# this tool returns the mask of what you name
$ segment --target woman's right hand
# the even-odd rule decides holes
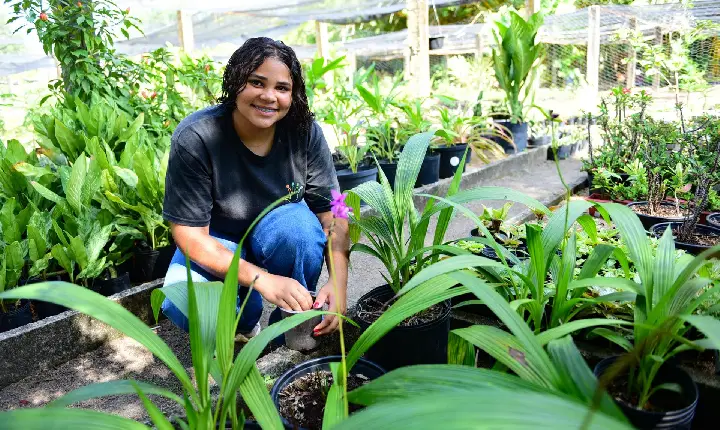
[[[313,303],[313,299],[308,290],[303,287],[299,282],[292,278],[266,273],[262,273],[255,282],[254,287],[266,300],[286,310],[300,311],[311,310]]]

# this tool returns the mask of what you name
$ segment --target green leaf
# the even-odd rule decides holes
[[[34,181],[30,183],[34,189],[43,197],[61,206],[66,203],[65,199],[60,196],[39,183]]]
[[[561,338],[576,331],[586,328],[601,326],[611,326],[632,325],[632,322],[622,320],[618,320],[599,318],[590,318],[567,322],[557,327],[542,332],[537,335],[537,340],[541,345],[545,345],[553,340]]]
[[[410,399],[429,394],[447,394],[451,395],[476,391],[483,389],[502,388],[507,390],[546,392],[542,387],[521,379],[513,375],[487,369],[456,365],[415,365],[396,369],[369,382],[350,392],[348,396],[351,402],[366,406],[404,399]]]
[[[82,149],[78,137],[67,127],[59,120],[55,118],[55,137],[60,148],[67,157],[71,159],[77,159]]]
[[[614,331],[606,328],[599,327],[592,330],[591,333],[601,336],[610,341],[614,343],[622,348],[626,351],[631,351],[633,347],[631,342],[626,338]]]
[[[128,140],[138,132],[142,126],[144,122],[144,113],[140,113],[138,117],[118,136],[117,142],[125,142]]]
[[[441,274],[447,274],[462,269],[474,267],[493,267],[504,268],[504,265],[488,258],[474,255],[461,255],[448,258],[424,268],[414,276],[410,280],[401,290],[396,293],[399,297],[421,284]]]
[[[328,392],[325,404],[322,427],[324,429],[330,429],[342,421],[347,417],[345,413],[345,401],[343,397],[343,391],[340,384],[340,371],[341,363],[337,362],[329,363],[334,382]]]
[[[283,430],[284,428],[278,412],[269,394],[263,378],[254,363],[240,384],[239,389],[243,400],[248,406],[252,412],[255,419],[263,430]]]
[[[72,167],[71,176],[64,191],[69,204],[74,210],[76,214],[83,213],[83,200],[82,196],[83,186],[87,173],[87,159],[83,153],[76,160]]]
[[[142,391],[140,387],[133,382],[135,389],[151,419],[157,430],[174,430],[174,428],[168,419],[164,415],[157,406],[152,403]]]
[[[127,185],[132,188],[136,188],[138,184],[138,177],[135,172],[129,169],[124,168],[117,166],[113,166],[113,170],[116,175]]]
[[[707,337],[708,341],[714,345],[714,349],[720,350],[720,321],[717,319],[710,316],[702,315],[681,315],[680,317],[694,326]]]
[[[71,408],[37,408],[33,409],[22,409],[0,412],[0,429],[46,430],[50,428],[71,429],[83,429],[124,430],[150,430],[147,426],[135,421],[119,416],[91,410]]]
[[[532,391],[509,390],[497,387],[489,387],[471,391],[452,393],[437,393],[415,396],[406,399],[377,404],[356,413],[336,427],[343,430],[387,429],[404,428],[416,430],[453,430],[483,428],[522,429],[535,428],[555,429],[559,428],[614,429],[630,429],[631,427],[601,413],[597,412],[593,413],[589,407],[560,396]]]
[[[135,386],[139,387],[144,393],[162,396],[176,402],[181,406],[185,405],[181,397],[166,389],[149,383],[127,380],[114,380],[105,382],[95,383],[78,388],[49,403],[47,407],[66,407],[70,405],[88,400],[113,395],[128,394],[132,394],[136,393]]]
[[[572,389],[566,389],[566,393],[572,395],[582,403],[589,405],[594,404],[598,388],[598,382],[593,373],[588,366],[584,358],[573,342],[571,336],[566,336],[549,341],[547,349],[552,360],[559,369],[560,374],[570,382],[565,386]],[[610,396],[604,390],[599,400],[599,407],[600,411],[622,422],[627,422],[624,414]]]
[[[105,323],[145,346],[151,352],[168,366],[182,384],[185,390],[195,396],[195,389],[184,367],[162,339],[134,315],[118,303],[110,300],[103,296],[85,288],[63,282],[43,282],[20,287],[0,294],[0,299],[28,299],[45,301],[61,305],[85,314]]]

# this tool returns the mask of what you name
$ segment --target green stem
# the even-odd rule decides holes
[[[339,324],[338,327],[340,339],[341,357],[342,369],[341,383],[343,394],[344,415],[346,418],[349,414],[349,410],[347,398],[347,379],[348,371],[346,361],[346,356],[343,326],[343,318],[337,316]],[[332,250],[332,236],[334,232],[335,222],[334,218],[329,230],[328,239],[329,269],[335,296],[336,308],[334,312],[340,314],[339,304],[338,300],[339,296],[337,286],[336,275]]]

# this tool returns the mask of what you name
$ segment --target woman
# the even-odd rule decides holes
[[[188,280],[183,251],[188,253],[192,263],[191,272],[193,281],[215,281],[224,279],[240,239],[253,220],[272,202],[293,192],[292,201],[276,208],[261,219],[245,241],[239,265],[239,285],[238,310],[254,278],[253,290],[241,317],[238,332],[253,337],[259,330],[264,298],[271,303],[288,310],[303,311],[329,304],[329,309],[345,313],[348,257],[348,229],[346,220],[336,219],[331,252],[325,252],[328,231],[333,218],[330,208],[331,190],[338,189],[332,158],[321,130],[309,108],[300,64],[292,49],[280,42],[267,38],[254,38],[246,41],[230,58],[225,71],[219,104],[191,114],[179,124],[172,137],[166,182],[163,216],[170,224],[173,237],[178,247],[165,278],[165,286]],[[330,282],[320,288],[314,301],[309,291],[315,290],[323,262],[331,253],[334,259],[338,296]],[[163,313],[177,325],[188,331],[188,319],[167,298],[162,305]],[[338,320],[331,315],[314,328],[314,335],[327,335],[337,328]],[[271,316],[271,323],[280,318],[277,308]]]

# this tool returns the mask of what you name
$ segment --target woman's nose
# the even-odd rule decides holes
[[[277,97],[276,97],[274,89],[269,88],[262,92],[260,96],[263,101],[269,102],[273,102],[275,101]]]

